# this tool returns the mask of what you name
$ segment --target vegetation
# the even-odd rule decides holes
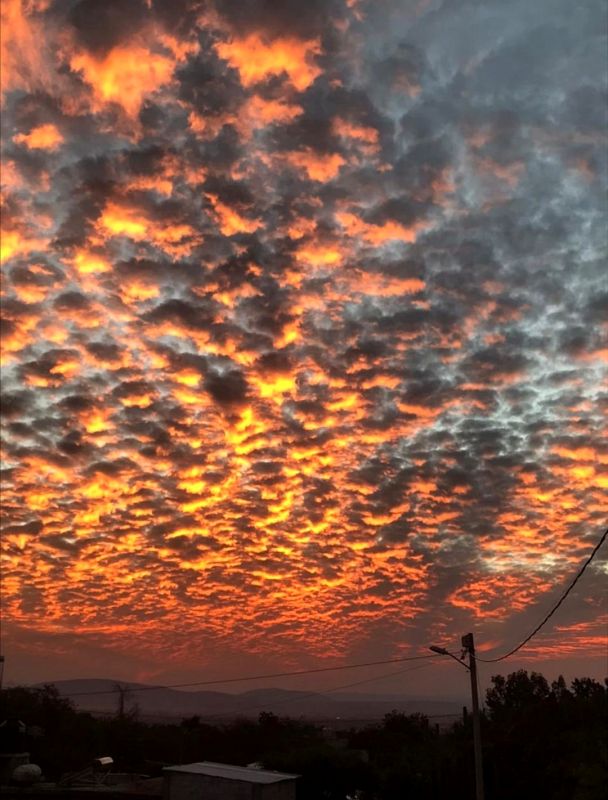
[[[349,797],[361,800],[389,800],[445,798],[468,800],[474,796],[471,722],[469,718],[442,732],[423,715],[404,715],[394,710],[380,723],[332,734],[308,722],[262,713],[257,721],[239,720],[220,726],[203,723],[198,717],[185,718],[179,725],[151,723],[139,719],[137,710],[103,719],[77,711],[50,686],[39,689],[13,688],[2,691],[1,719],[21,719],[27,726],[25,746],[50,780],[59,778],[62,773],[81,768],[99,755],[113,755],[117,770],[159,775],[164,765],[204,760],[241,764],[260,761],[265,767],[300,774],[298,793],[300,800],[344,800]],[[608,686],[588,678],[575,679],[568,689],[562,677],[550,685],[541,674],[521,670],[505,677],[495,676],[486,697],[482,728],[487,797],[498,800],[549,798],[553,800],[603,800],[608,779],[608,745],[605,726],[608,715]]]

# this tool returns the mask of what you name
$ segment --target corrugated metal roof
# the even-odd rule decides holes
[[[287,780],[293,780],[300,776],[291,774],[212,762],[205,761],[163,768],[163,772],[174,772],[192,774],[197,774],[258,784],[269,784]]]

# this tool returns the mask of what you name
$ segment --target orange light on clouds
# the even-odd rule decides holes
[[[173,183],[170,179],[155,175],[151,176],[139,177],[131,180],[125,187],[128,191],[154,191],[166,197],[172,196],[173,188]]]
[[[272,377],[256,379],[255,383],[262,398],[270,398],[280,403],[284,394],[293,392],[295,388],[295,380],[293,376],[289,375],[281,375]]]
[[[35,250],[43,248],[46,243],[45,239],[31,238],[22,234],[16,230],[2,230],[0,233],[0,263],[17,256],[25,255]]]
[[[378,153],[380,149],[379,142],[379,131],[375,128],[368,126],[362,125],[340,117],[337,117],[332,120],[332,132],[343,140],[356,147],[367,156],[372,156]]]
[[[601,428],[607,357],[598,253],[597,181],[588,182],[603,142],[589,114],[570,113],[594,95],[559,88],[544,93],[549,119],[565,119],[561,133],[516,124],[536,76],[526,74],[526,92],[513,91],[513,118],[488,95],[475,105],[474,125],[463,122],[458,103],[443,103],[445,73],[478,100],[480,83],[469,85],[490,47],[509,43],[484,41],[464,67],[437,43],[432,61],[381,39],[390,26],[369,27],[385,10],[349,0],[320,15],[265,8],[251,28],[253,3],[191,5],[187,20],[147,0],[105,35],[49,0],[4,0],[2,76],[8,139],[2,174],[3,362],[7,367],[3,398],[3,615],[28,633],[14,646],[32,654],[38,635],[55,663],[72,669],[56,631],[81,648],[90,675],[104,650],[128,672],[139,659],[159,683],[224,670],[237,653],[257,667],[356,661],[390,646],[398,654],[419,653],[415,642],[455,640],[473,619],[481,641],[499,643],[515,612],[533,613],[588,554],[595,529],[607,516],[608,446]],[[597,625],[571,627],[572,644],[545,638],[548,654],[597,652]],[[600,552],[572,598],[572,619],[595,614],[582,589],[599,585]],[[553,198],[547,212],[535,208],[537,194]],[[423,0],[413,15],[436,12]],[[529,174],[539,192],[525,193]],[[525,282],[527,264],[539,274]]]
[[[129,280],[122,283],[120,289],[120,294],[123,301],[128,305],[135,302],[143,302],[157,297],[161,294],[157,285],[146,285],[144,282],[136,280]]]
[[[365,242],[374,246],[380,246],[391,241],[401,241],[414,244],[420,231],[427,227],[427,223],[419,222],[407,227],[393,220],[389,220],[379,225],[365,222],[353,213],[347,212],[336,212],[335,217],[350,236],[362,238]]]
[[[108,203],[99,220],[101,226],[107,230],[112,235],[120,236],[125,235],[135,239],[142,239],[146,236],[149,226],[149,221],[136,209],[118,205],[114,203]]]
[[[287,233],[291,239],[302,239],[305,235],[314,233],[316,227],[316,222],[314,219],[298,218],[288,226]]]
[[[189,253],[201,238],[191,226],[183,224],[160,223],[151,219],[139,208],[109,201],[97,222],[101,230],[112,236],[125,236],[137,242],[147,240],[174,257]],[[94,261],[89,263],[98,263]]]
[[[332,128],[335,134],[345,138],[358,140],[367,144],[374,145],[378,144],[379,134],[377,129],[367,126],[360,125],[336,116],[332,122]]]
[[[138,114],[145,99],[171,80],[175,62],[169,57],[161,55],[141,46],[132,47],[115,47],[105,57],[100,59],[84,52],[73,56],[70,61],[70,66],[73,71],[81,73],[84,79],[92,88],[97,107],[110,103],[115,103],[122,107],[129,116],[134,117]]]
[[[153,242],[162,249],[174,257],[177,258],[183,255],[188,255],[201,238],[191,226],[186,224],[169,224],[153,228],[151,237]]]
[[[239,115],[243,117],[251,127],[256,128],[262,127],[273,124],[290,122],[300,116],[303,112],[303,108],[298,104],[280,99],[266,99],[257,95],[253,95],[244,105]],[[247,131],[242,131],[245,135]]]
[[[267,40],[260,34],[253,33],[243,38],[234,38],[229,42],[220,42],[215,46],[219,56],[238,70],[241,82],[247,88],[272,76],[287,75],[290,82],[299,92],[309,87],[321,73],[321,69],[313,63],[313,58],[321,52],[319,40],[308,41],[290,37]]]
[[[99,273],[111,271],[111,264],[105,257],[83,250],[79,250],[74,257],[74,265],[76,269],[80,274],[85,275],[93,273]]]
[[[207,195],[213,206],[219,222],[219,229],[224,236],[230,236],[240,233],[252,233],[262,226],[263,223],[257,219],[248,219],[229,206],[219,201],[218,197],[211,195]]]
[[[47,66],[44,60],[45,51],[43,26],[36,15],[44,11],[48,4],[48,0],[5,0],[0,5],[0,59],[2,66],[0,73],[0,86],[2,94],[14,88],[33,88],[37,85],[45,85],[49,79]]]
[[[15,291],[20,300],[26,303],[37,303],[42,301],[46,297],[48,290],[46,287],[33,285],[25,286],[21,286],[15,287]]]
[[[569,460],[581,461],[593,463],[608,464],[608,455],[597,451],[591,447],[568,448],[556,446],[552,448],[553,452],[562,457]]]
[[[29,149],[40,149],[53,150],[58,148],[64,141],[63,136],[55,125],[49,123],[34,128],[27,134],[18,134],[13,137],[13,141],[18,144],[23,144]]]
[[[299,151],[295,151],[285,154],[285,160],[292,166],[302,171],[312,180],[324,183],[335,178],[346,161],[339,153],[333,153],[325,154],[316,152],[310,149]]]
[[[308,244],[302,244],[296,251],[296,256],[297,260],[315,267],[330,267],[338,265],[343,261],[344,253],[339,247],[333,244],[324,244],[312,242]]]
[[[416,294],[423,291],[426,286],[425,281],[415,278],[392,278],[384,275],[373,273],[357,273],[353,278],[351,286],[354,291],[358,291],[364,294],[374,296],[393,297],[408,294]]]

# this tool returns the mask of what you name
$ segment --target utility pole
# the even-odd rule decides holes
[[[114,688],[119,694],[118,701],[118,705],[117,712],[118,718],[123,719],[125,715],[125,697],[128,692],[129,691],[127,687],[119,683],[115,683]]]
[[[480,724],[480,715],[478,693],[476,659],[473,633],[469,633],[461,637],[463,652],[460,658],[443,647],[432,645],[430,650],[440,655],[447,655],[465,667],[470,672],[472,704],[474,748],[476,795],[476,800],[484,800],[483,769]],[[462,660],[467,652],[469,656],[469,664]],[[467,712],[464,706],[463,711],[463,721],[466,721]]]
[[[472,632],[462,636],[461,642],[463,647],[469,655],[469,671],[470,675],[473,719],[473,730],[474,746],[476,793],[476,800],[484,800],[483,769],[480,724],[480,715],[478,693],[477,671],[475,653],[474,638]]]

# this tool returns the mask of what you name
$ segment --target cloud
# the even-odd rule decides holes
[[[604,167],[600,30],[604,12],[592,4],[573,27],[566,2],[469,4],[270,3],[99,3],[85,0],[76,4],[8,3],[19,47],[8,44],[3,183],[3,421],[7,470],[4,486],[5,615],[26,653],[53,641],[55,663],[65,663],[64,648],[79,640],[114,663],[128,664],[134,642],[149,661],[171,655],[168,673],[227,663],[235,652],[257,664],[347,659],[396,642],[401,655],[428,641],[454,640],[467,625],[483,638],[508,643],[587,554],[606,518],[605,377],[606,373]],[[569,652],[598,652],[593,621],[568,628]],[[574,606],[588,621],[599,568]],[[566,653],[560,638],[547,638],[546,649]]]
[[[100,55],[104,55],[118,45],[135,37],[146,23],[148,7],[146,3],[138,0],[130,0],[126,5],[118,0],[109,0],[105,2],[98,0],[80,0],[69,10],[68,19],[76,33],[77,39],[88,51]]]
[[[286,75],[289,81],[298,92],[308,88],[322,71],[314,63],[314,57],[320,53],[320,43],[316,40],[302,40],[292,37],[280,38],[267,41],[259,34],[252,33],[242,38],[216,44],[217,54],[238,71],[242,85],[248,88],[264,81],[270,76],[279,76]]]
[[[13,137],[13,141],[19,144],[22,143],[29,149],[46,149],[55,150],[63,141],[63,137],[57,128],[50,123],[33,128],[28,134],[18,134]]]

